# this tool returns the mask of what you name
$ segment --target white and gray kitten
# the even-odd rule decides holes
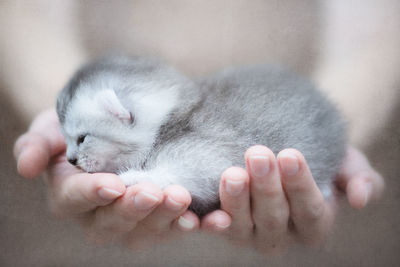
[[[79,70],[60,93],[57,102],[57,111],[67,146],[67,157],[70,162],[88,172],[116,172],[128,186],[141,181],[150,181],[162,187],[172,184],[182,185],[192,194],[191,208],[201,215],[219,206],[218,190],[221,173],[230,166],[244,166],[243,154],[248,147],[257,144],[266,145],[276,153],[285,148],[294,147],[303,153],[321,190],[330,191],[331,183],[345,154],[345,132],[342,120],[333,105],[307,81],[282,68],[265,65],[229,69],[210,77],[194,81],[182,75],[172,68],[152,60],[140,58],[106,57],[90,63]]]

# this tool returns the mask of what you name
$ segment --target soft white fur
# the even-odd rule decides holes
[[[176,95],[169,90],[151,94],[133,94],[126,96],[131,103],[130,107],[134,107],[134,110],[128,111],[121,103],[116,96],[114,91],[110,89],[105,89],[98,92],[94,96],[86,90],[82,90],[78,91],[76,98],[71,104],[67,112],[65,124],[63,130],[67,145],[67,158],[77,158],[79,166],[89,172],[103,171],[105,170],[114,171],[124,167],[134,166],[138,154],[145,155],[153,143],[159,128],[165,119],[167,115],[176,104]],[[120,155],[121,148],[110,142],[106,142],[108,137],[111,138],[122,145],[127,144],[135,144],[136,153],[134,157],[128,154],[124,157]],[[134,119],[134,125],[129,128],[121,126],[121,121],[125,124],[129,124],[129,112],[132,112]],[[78,136],[88,134],[84,142],[78,146],[77,142]],[[117,162],[109,163],[108,160],[117,155],[123,162]]]

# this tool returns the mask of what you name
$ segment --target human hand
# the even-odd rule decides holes
[[[196,230],[199,225],[199,221],[196,215],[186,209],[190,203],[190,196],[186,190],[177,186],[169,187],[163,191],[151,184],[139,184],[126,189],[118,177],[112,174],[89,174],[80,172],[69,164],[61,154],[65,149],[65,143],[60,132],[56,113],[52,110],[43,113],[35,119],[28,132],[17,140],[14,152],[17,158],[19,173],[27,178],[33,178],[48,168],[49,197],[51,210],[60,217],[77,219],[86,230],[92,240],[103,242],[118,239],[125,241],[127,245],[136,248],[151,244],[160,240],[178,236],[184,231]],[[277,161],[271,151],[263,147],[255,147],[246,152],[246,160],[252,179],[250,184],[247,172],[239,168],[232,168],[225,172],[221,184],[221,196],[222,210],[210,213],[203,220],[203,229],[232,234],[231,239],[243,244],[250,244],[263,251],[277,251],[283,249],[295,240],[306,243],[316,243],[323,239],[329,230],[334,218],[334,203],[325,202],[313,180],[303,157],[297,151],[293,151],[300,160],[300,171],[293,177],[287,177],[279,170]],[[348,157],[340,173],[338,181],[339,187],[346,190],[350,204],[357,208],[365,206],[368,201],[379,196],[383,188],[383,178],[373,170],[363,155],[353,149],[349,149]],[[270,173],[259,179],[249,165],[249,155],[256,155],[255,159],[262,163],[264,155],[270,158]],[[238,195],[232,196],[225,190],[226,178],[233,178],[233,189],[239,185],[238,181],[244,179],[244,190]],[[292,227],[288,227],[289,213],[293,220]],[[230,203],[241,200],[236,207]],[[142,204],[147,210],[139,210]],[[291,184],[290,179],[300,182]],[[248,196],[251,192],[251,207]],[[138,206],[132,205],[133,199]],[[288,197],[284,199],[284,190]],[[285,161],[284,153],[281,160]]]
[[[252,247],[265,254],[273,254],[282,253],[292,244],[296,242],[301,244],[316,245],[323,241],[330,232],[335,217],[336,199],[325,200],[315,182],[303,156],[299,151],[292,149],[286,149],[280,152],[277,157],[267,148],[263,146],[253,146],[245,153],[246,169],[232,167],[226,170],[222,175],[220,186],[221,209],[210,213],[202,219],[201,228],[209,232],[218,233],[228,238],[232,242],[243,246]],[[349,148],[343,165],[338,176],[337,183],[338,187],[346,192],[348,200],[351,206],[358,209],[366,206],[370,200],[378,198],[382,193],[384,186],[383,178],[373,169],[363,154],[353,148]]]
[[[87,174],[79,170],[67,162],[64,151],[65,143],[62,135],[59,130],[59,124],[55,110],[49,110],[39,115],[33,122],[28,132],[21,136],[17,141],[14,148],[18,171],[21,175],[27,178],[32,178],[47,170],[47,176],[50,209],[55,216],[62,218],[74,218],[82,225],[90,241],[97,243],[120,241],[131,248],[138,249],[151,245],[162,240],[178,237],[185,232],[196,230],[199,226],[199,218],[192,212],[186,210],[191,201],[190,194],[183,188],[179,186],[171,186],[162,190],[150,183],[142,183],[126,188],[117,175],[106,173]]]

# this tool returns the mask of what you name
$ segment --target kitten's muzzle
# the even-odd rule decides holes
[[[68,158],[68,162],[73,165],[76,166],[77,166],[77,159],[75,158]]]

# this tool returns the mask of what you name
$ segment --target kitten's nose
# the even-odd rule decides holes
[[[68,162],[75,166],[77,165],[77,159],[75,158],[68,158]]]

